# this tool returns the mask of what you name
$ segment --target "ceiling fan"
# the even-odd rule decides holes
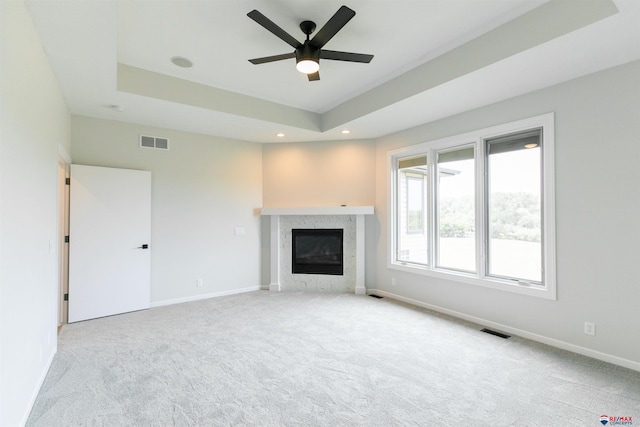
[[[364,63],[369,63],[374,55],[327,50],[322,49],[337,32],[341,30],[344,25],[355,16],[355,11],[343,5],[316,34],[311,40],[310,35],[316,30],[316,23],[306,20],[300,23],[300,27],[306,38],[305,42],[300,42],[257,10],[250,11],[247,15],[252,19],[295,49],[294,52],[252,59],[248,60],[255,65],[292,58],[296,58],[296,67],[299,71],[308,75],[308,81],[314,81],[319,80],[319,60],[322,59]]]

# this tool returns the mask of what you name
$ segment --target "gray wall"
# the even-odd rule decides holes
[[[2,77],[0,81],[1,118],[0,129],[0,284],[0,426],[18,426],[24,423],[57,348],[58,301],[57,174],[59,147],[68,152],[70,116],[30,17],[22,1],[0,1],[2,53]]]
[[[72,157],[76,164],[144,170],[152,171],[151,298],[152,306],[256,289],[260,287],[260,224],[259,209],[262,205],[262,147],[258,144],[78,116],[72,116]],[[139,134],[170,138],[170,149],[165,151],[138,147]],[[234,234],[235,228],[244,228],[246,234],[239,236]],[[203,279],[203,288],[198,288],[195,282],[199,278]]]
[[[377,140],[377,185],[376,210],[381,226],[377,249],[377,289],[472,318],[487,320],[543,341],[640,369],[640,291],[637,264],[640,259],[640,141],[640,62],[635,62],[459,115],[391,135]],[[552,301],[394,270],[387,267],[389,230],[387,152],[393,149],[538,115],[555,111],[556,173],[557,282],[557,301]],[[598,327],[596,337],[583,334],[584,320],[594,321]],[[391,278],[396,278],[397,286],[391,286]]]

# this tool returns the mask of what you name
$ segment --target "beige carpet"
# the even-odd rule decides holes
[[[631,416],[640,423],[640,373],[514,337],[507,340],[481,332],[478,326],[384,299],[343,294],[277,293],[262,291],[152,309],[69,325],[61,330],[59,349],[27,424],[31,426],[369,426],[600,426],[600,415]]]

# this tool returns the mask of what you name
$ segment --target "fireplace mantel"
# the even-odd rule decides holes
[[[374,206],[325,206],[323,207],[299,207],[261,208],[261,215],[270,217],[271,231],[270,236],[271,240],[270,245],[270,267],[271,271],[270,276],[271,281],[268,288],[272,291],[281,291],[280,274],[281,269],[280,260],[281,256],[280,235],[280,216],[355,216],[356,222],[356,256],[355,293],[361,295],[366,294],[365,280],[364,276],[365,270],[365,223],[364,219],[365,215],[370,215],[374,214]]]
[[[324,206],[322,207],[293,207],[271,208],[261,208],[261,215],[298,215],[302,216],[307,215],[367,215],[374,214],[374,206]]]

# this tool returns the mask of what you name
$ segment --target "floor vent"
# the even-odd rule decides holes
[[[169,138],[156,137],[152,136],[140,135],[139,142],[140,147],[167,150],[169,149]]]
[[[509,335],[495,331],[490,329],[484,328],[485,329],[481,329],[481,332],[487,333],[501,338],[506,339],[510,338],[510,335]]]
[[[369,296],[374,298],[381,299],[384,297],[378,295],[372,294],[369,295]]]

